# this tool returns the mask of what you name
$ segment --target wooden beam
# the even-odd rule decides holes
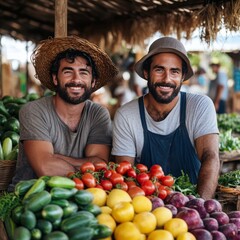
[[[66,37],[67,35],[67,0],[55,0],[55,37]]]

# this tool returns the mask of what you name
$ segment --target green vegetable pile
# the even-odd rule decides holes
[[[235,113],[232,113],[228,114],[218,114],[217,117],[218,125],[220,132],[222,132],[227,131],[231,129],[233,133],[240,133],[240,114]]]
[[[236,171],[231,171],[223,174],[219,176],[218,183],[223,186],[226,187],[237,188],[235,187],[240,186],[240,170],[234,170]]]
[[[175,177],[175,182],[173,188],[174,190],[182,193],[186,195],[193,195],[199,197],[198,192],[197,194],[197,189],[196,185],[192,184],[190,181],[189,176],[182,171],[182,175],[176,178]]]
[[[240,150],[240,139],[238,137],[234,137],[232,134],[232,130],[229,130],[221,133],[220,131],[219,140],[219,151],[224,152],[230,152],[236,150]]]
[[[93,203],[93,194],[86,190],[77,190],[75,187],[75,182],[67,177],[54,176],[52,177],[44,176],[37,179],[33,179],[19,182],[16,186],[13,193],[9,193],[1,198],[1,207],[0,211],[11,202],[4,214],[1,212],[1,216],[4,221],[5,227],[9,240],[24,239],[32,239],[36,240],[47,239],[49,240],[58,239],[66,240],[71,239],[101,239],[109,237],[112,235],[112,230],[107,226],[99,223],[96,217],[101,213],[101,208],[97,205]]]

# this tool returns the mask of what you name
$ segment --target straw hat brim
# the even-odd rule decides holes
[[[35,49],[31,57],[32,62],[35,68],[36,74],[36,78],[39,79],[43,86],[44,86],[52,91],[56,91],[56,87],[53,82],[50,70],[52,63],[58,54],[68,49],[73,49],[81,51],[87,53],[93,60],[95,64],[98,75],[95,85],[93,89],[93,92],[105,85],[110,81],[112,81],[118,73],[117,69],[108,55],[96,45],[90,42],[85,39],[80,38],[76,36],[67,36],[69,37],[57,38],[50,38],[46,40],[41,41]]]

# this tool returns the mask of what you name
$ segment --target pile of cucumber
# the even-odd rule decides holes
[[[42,239],[47,240],[74,240],[81,239],[85,240],[106,238],[112,235],[112,231],[108,226],[98,223],[97,215],[101,213],[101,208],[93,203],[93,195],[86,190],[77,190],[75,187],[75,182],[69,178],[57,176],[50,177],[46,176],[37,179],[33,179],[19,182],[15,187],[14,194],[21,198],[21,204],[14,208],[4,222],[7,233],[10,240],[38,240]]]

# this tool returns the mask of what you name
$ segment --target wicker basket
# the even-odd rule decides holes
[[[16,167],[16,161],[14,160],[0,160],[0,191],[2,191],[6,190],[11,181],[13,176],[14,176]]]
[[[231,211],[240,210],[240,186],[236,188],[225,187],[220,185],[218,185],[216,193],[216,198],[221,204],[224,212],[228,212],[227,213]]]

